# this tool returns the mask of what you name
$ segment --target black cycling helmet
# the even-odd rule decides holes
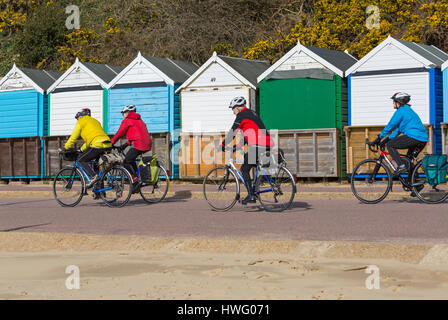
[[[391,98],[391,99],[400,103],[404,105],[409,103],[410,99],[411,101],[411,96],[409,94],[402,92],[396,92]]]
[[[82,117],[87,115],[90,116],[91,116],[91,110],[88,108],[84,108],[82,109],[78,112],[76,113],[75,118],[77,120]]]

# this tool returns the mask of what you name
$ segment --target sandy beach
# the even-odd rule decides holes
[[[445,260],[447,247],[443,246],[394,244],[337,243],[282,241],[251,241],[192,239],[165,239],[129,237],[49,234],[8,233],[0,235],[0,299],[319,299],[448,299],[448,268]],[[366,289],[366,279],[371,275],[366,273],[366,267],[374,265],[379,269],[380,289]],[[65,283],[72,273],[65,273],[68,266],[79,267],[80,288],[69,290]],[[41,252],[37,252],[38,245]]]

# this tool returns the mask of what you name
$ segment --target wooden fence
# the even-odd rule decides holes
[[[40,137],[19,137],[17,138],[4,138],[0,139],[0,178],[36,178],[42,176],[41,157],[41,142]]]
[[[278,141],[278,146],[284,151],[288,167],[298,177],[339,177],[340,173],[339,140],[339,134],[338,129],[311,129],[309,130],[295,130],[271,131],[271,134],[275,141]],[[203,178],[212,168],[218,164],[226,164],[230,154],[217,151],[216,146],[218,146],[224,138],[225,133],[219,133],[197,134],[183,134],[181,137],[181,148],[179,157],[180,161],[180,179],[188,179]],[[232,156],[238,161],[242,161],[243,159],[239,152]],[[236,141],[240,141],[240,137],[235,137]]]

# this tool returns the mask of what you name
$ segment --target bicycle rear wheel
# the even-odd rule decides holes
[[[282,212],[290,207],[296,194],[296,186],[294,178],[290,171],[284,167],[280,167],[274,171],[275,175],[260,175],[257,179],[255,190],[255,192],[261,205],[266,211],[273,212]]]
[[[413,171],[411,178],[411,183],[413,192],[422,202],[430,204],[436,204],[444,202],[448,197],[448,183],[440,184],[436,186],[432,186],[426,182],[426,178],[425,171],[423,167],[421,162],[419,162]]]
[[[77,168],[73,167],[65,167],[58,172],[55,177],[53,183],[53,192],[56,200],[61,206],[66,207],[73,207],[77,205],[82,199],[84,193],[85,187],[85,181],[81,173]]]
[[[156,203],[160,202],[164,200],[168,191],[169,185],[169,178],[167,172],[163,166],[158,165],[158,179],[156,183],[140,183],[140,194],[143,200],[148,203]]]
[[[226,166],[218,166],[211,170],[206,176],[203,183],[203,188],[204,196],[208,203],[214,210],[223,212],[231,209],[235,204],[237,202],[240,191],[240,187],[239,182],[233,170]]]
[[[110,170],[103,173],[101,180],[97,185],[100,186],[95,190],[99,191],[101,197],[105,204],[110,207],[122,207],[127,204],[132,194],[132,177],[128,171],[124,168],[120,166],[113,166]]]
[[[377,160],[373,159],[369,159],[362,161],[357,165],[353,171],[351,179],[351,189],[356,198],[362,202],[368,204],[375,204],[384,200],[390,191],[392,186],[392,175],[384,163],[377,163]]]

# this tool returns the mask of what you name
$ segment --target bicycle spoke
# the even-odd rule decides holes
[[[292,174],[285,167],[279,167],[273,175],[259,175],[256,188],[256,193],[261,204],[267,211],[278,212],[288,209],[291,205],[296,192],[296,186]]]
[[[235,175],[228,167],[220,166],[211,170],[204,179],[203,186],[204,197],[212,208],[218,211],[226,211],[231,209],[235,205],[239,191],[239,184]]]
[[[365,203],[373,204],[382,201],[388,194],[392,185],[392,179],[389,172],[383,163],[379,164],[373,159],[369,159],[361,162],[355,167],[351,177],[351,188],[356,198]]]
[[[79,171],[71,167],[61,169],[54,179],[53,184],[53,191],[55,198],[60,205],[65,206],[76,206],[81,200],[83,196],[84,186],[84,181],[79,172]]]

